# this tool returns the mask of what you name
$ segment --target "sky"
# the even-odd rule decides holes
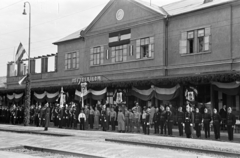
[[[89,25],[91,22],[98,14],[109,1],[110,0],[28,0],[31,5],[31,57],[35,57],[44,55],[49,54],[57,53],[57,46],[52,44],[54,42],[68,35]],[[23,8],[25,0],[1,0],[0,7],[0,72],[0,76],[7,76],[7,63],[14,60],[17,49],[20,41],[23,45],[27,52],[28,50],[29,14],[29,7],[27,4],[26,9],[27,15],[23,15]],[[160,6],[175,2],[180,0],[151,0],[151,3]],[[146,1],[150,3],[150,0],[142,0]]]

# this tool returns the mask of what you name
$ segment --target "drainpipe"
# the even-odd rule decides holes
[[[169,19],[169,15],[167,15],[165,19],[165,49],[164,53],[165,59],[164,66],[165,72],[165,76],[168,76],[168,68],[167,70],[168,64],[168,29]]]
[[[230,16],[230,48],[231,62],[231,71],[233,71],[233,14],[232,5],[230,5],[230,13],[231,11]]]

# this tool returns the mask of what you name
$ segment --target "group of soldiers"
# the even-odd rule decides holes
[[[49,125],[49,121],[52,120],[55,126],[61,128],[70,128],[77,129],[79,123],[80,130],[91,129],[107,131],[110,130],[115,131],[117,126],[119,132],[135,132],[140,133],[140,128],[142,125],[142,130],[144,134],[150,134],[150,128],[154,128],[154,134],[168,135],[172,136],[173,132],[172,131],[175,121],[178,126],[179,136],[183,136],[185,132],[187,138],[192,138],[194,134],[194,129],[196,132],[196,137],[201,139],[201,130],[204,129],[205,137],[207,140],[210,136],[210,129],[213,127],[216,140],[220,140],[220,134],[221,128],[226,127],[228,133],[228,137],[231,142],[233,139],[233,132],[235,127],[236,121],[235,115],[232,113],[232,109],[230,106],[226,111],[226,105],[224,110],[219,113],[214,108],[212,115],[206,107],[202,114],[198,108],[193,108],[187,104],[185,113],[182,107],[179,107],[177,114],[174,110],[171,105],[166,106],[160,105],[160,108],[155,108],[154,106],[144,107],[139,106],[138,102],[135,102],[135,107],[128,109],[125,104],[113,105],[105,105],[97,104],[95,107],[87,105],[82,108],[72,103],[61,106],[57,104],[50,109],[48,104],[42,105],[31,106],[30,111],[30,124],[37,126],[46,127],[45,131]],[[0,107],[0,123],[6,123],[19,124],[23,123],[23,109],[14,105],[10,108],[4,106]],[[176,120],[174,120],[174,115],[176,116]]]
[[[0,123],[6,123],[17,124],[21,124],[23,123],[24,113],[23,108],[20,106],[15,106],[15,105],[10,108],[6,106],[0,106]]]
[[[194,129],[196,130],[196,136],[197,138],[201,138],[201,130],[204,129],[205,137],[206,139],[210,138],[210,131],[211,127],[213,127],[215,139],[220,141],[220,136],[221,126],[227,127],[228,135],[228,139],[233,142],[233,135],[235,127],[236,122],[236,118],[234,114],[232,112],[232,108],[230,107],[229,106],[226,114],[226,118],[222,118],[220,114],[218,112],[216,108],[213,109],[213,113],[211,114],[207,108],[204,109],[204,114],[200,113],[199,108],[194,109],[188,105],[186,107],[186,113],[182,112],[182,107],[179,107],[177,116],[177,120],[179,132],[179,136],[183,136],[183,128],[185,127],[186,138],[191,138],[193,137]]]

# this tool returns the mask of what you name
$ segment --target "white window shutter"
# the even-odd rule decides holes
[[[68,68],[68,54],[66,52],[65,57],[65,70],[69,69]]]
[[[93,61],[94,62],[93,52],[93,48],[91,48],[90,51],[90,66],[93,66],[94,65]]]
[[[209,51],[210,49],[210,37],[212,36],[205,36],[204,39],[204,49],[205,51]]]
[[[77,57],[76,62],[76,69],[79,69],[79,52],[76,52],[76,59]]]
[[[186,54],[187,52],[187,40],[180,40],[179,43],[179,53],[182,54]]]

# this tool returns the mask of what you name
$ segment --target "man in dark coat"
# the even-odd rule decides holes
[[[58,115],[59,123],[58,121],[59,128],[62,128],[63,120],[63,116],[64,110],[63,105],[60,105],[59,112],[58,110]]]
[[[203,121],[205,133],[205,138],[207,138],[205,139],[210,138],[210,123],[212,119],[211,120],[211,116],[208,112],[208,109],[206,108],[205,107],[203,117]]]
[[[220,130],[221,116],[217,113],[217,109],[214,108],[213,113],[212,120],[213,118],[213,125],[215,137],[216,140],[219,140],[220,138]]]
[[[154,128],[154,132],[155,134],[159,134],[159,130],[160,120],[160,113],[158,108],[156,108],[156,111],[153,117]]]
[[[197,139],[198,138],[202,137],[201,136],[201,129],[202,125],[201,127],[202,121],[202,114],[200,113],[198,108],[196,108],[196,111],[194,119],[194,124],[196,132]]]
[[[192,116],[192,115],[190,111],[190,107],[188,104],[186,107],[185,117],[184,115],[184,122],[183,120],[184,123],[186,136],[187,138],[191,138],[192,133],[190,132],[192,132],[191,129],[192,125],[193,127],[192,121],[193,123]]]
[[[184,113],[182,111],[182,107],[179,107],[177,117],[178,126],[179,132],[179,136],[183,136],[183,127]]]
[[[44,127],[46,128],[43,130],[47,131],[49,126],[50,118],[50,110],[49,105],[47,102],[45,105],[44,115],[45,117],[45,123],[44,121],[45,125]]]
[[[227,117],[227,112],[226,105],[223,105],[223,107],[220,111],[219,113],[222,119],[222,125],[221,126],[222,130],[226,130],[227,121],[226,123]]]
[[[38,127],[39,127],[40,119],[40,110],[41,106],[39,105],[40,106],[36,106],[36,108],[34,112],[35,121],[35,125]]]
[[[173,120],[173,115],[171,111],[170,112],[170,108],[168,105],[166,108],[166,123],[168,131],[168,135],[171,136],[172,136],[172,132]]]
[[[161,109],[160,112],[160,122],[161,134],[163,134],[163,129],[164,131],[165,136],[166,134],[166,111],[164,110],[164,106],[161,105],[160,108]]]
[[[235,126],[236,122],[236,118],[234,114],[232,112],[232,108],[230,107],[228,108],[227,119],[227,125],[228,135],[228,139],[231,141],[233,141],[233,133]]]

